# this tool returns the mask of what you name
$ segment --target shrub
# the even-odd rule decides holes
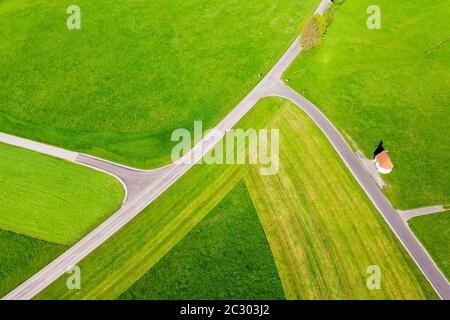
[[[301,32],[300,37],[300,43],[304,51],[307,51],[320,44],[322,40],[322,29],[318,19],[314,16],[308,20],[304,26]]]
[[[308,51],[313,48],[322,44],[326,31],[329,26],[332,22],[334,13],[337,5],[332,4],[324,15],[315,14],[314,16],[307,20],[302,29],[300,35],[300,43],[303,48],[304,52]]]

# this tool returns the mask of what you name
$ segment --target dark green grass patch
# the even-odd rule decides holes
[[[38,240],[28,237],[0,230],[0,298],[8,293],[41,269],[54,259],[66,249],[66,247]]]
[[[244,183],[241,182],[174,248],[127,291],[119,299],[271,299],[284,299],[284,294],[271,252],[263,230]]]
[[[345,136],[350,136],[369,157],[382,138],[395,164],[394,173],[384,178],[390,187],[385,191],[396,207],[403,209],[450,203],[450,164],[448,160],[450,141],[450,62],[450,44],[447,40],[450,34],[448,19],[450,8],[446,0],[411,1],[407,0],[380,0],[375,2],[381,9],[381,30],[369,30],[366,25],[368,6],[375,3],[370,0],[348,0],[336,10],[333,21],[326,34],[324,44],[299,57],[286,74],[290,85],[313,102],[323,111]]]
[[[441,270],[450,282],[450,212],[446,212],[444,213],[434,214],[415,218],[409,221],[410,227],[425,247]]]

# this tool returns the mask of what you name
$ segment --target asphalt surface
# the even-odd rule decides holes
[[[445,299],[450,299],[450,285],[423,248],[408,228],[405,222],[387,200],[371,179],[339,133],[323,114],[309,102],[280,81],[281,76],[301,50],[298,37],[273,68],[253,90],[216,126],[215,130],[209,134],[179,161],[162,169],[146,171],[133,169],[90,156],[70,153],[63,155],[72,161],[101,170],[117,177],[123,184],[127,191],[127,197],[123,207],[88,235],[51,263],[2,299],[11,300],[26,300],[31,299],[110,238],[180,178],[218,142],[261,98],[272,96],[278,96],[283,97],[295,103],[306,112],[325,134],[369,197],[375,205],[441,297]],[[330,0],[323,0],[316,12],[323,13],[330,4]]]
[[[79,154],[78,153],[59,148],[34,141],[18,137],[3,133],[0,133],[0,142],[20,147],[48,155],[72,162],[76,162],[75,161]]]
[[[441,213],[447,210],[442,206],[431,206],[433,207],[428,207],[409,210],[398,210],[399,213],[402,218],[406,221],[407,221],[413,218],[437,213]]]

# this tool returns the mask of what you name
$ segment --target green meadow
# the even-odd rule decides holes
[[[389,186],[385,193],[397,208],[403,209],[433,205],[445,205],[450,203],[450,163],[448,159],[450,140],[450,104],[450,66],[448,58],[450,54],[450,27],[448,21],[450,7],[447,0],[426,0],[420,1],[392,0],[348,0],[336,10],[333,22],[327,32],[322,45],[300,56],[285,75],[291,86],[321,109],[356,148],[360,148],[367,156],[371,156],[379,141],[383,139],[395,165],[394,172],[384,178]],[[366,26],[368,5],[377,4],[381,10],[381,30],[369,30]]]
[[[263,177],[256,166],[220,165],[197,165],[132,221],[79,264],[83,272],[82,290],[68,291],[65,285],[66,277],[62,277],[38,295],[36,299],[106,299],[129,298],[155,299],[162,298],[178,299],[198,296],[206,299],[217,297],[217,288],[226,276],[233,272],[248,286],[232,294],[244,293],[249,296],[260,296],[267,292],[266,283],[275,281],[271,266],[274,260],[286,299],[436,299],[431,287],[359,186],[321,132],[300,109],[280,99],[271,98],[262,101],[243,118],[236,127],[241,128],[278,128],[280,132],[280,170],[276,175]],[[261,267],[255,262],[245,274],[245,262],[236,258],[237,265],[226,263],[210,263],[221,260],[216,248],[231,240],[236,250],[244,249],[248,240],[240,234],[250,226],[249,215],[255,208],[273,258],[269,257],[268,249],[259,236],[251,241],[259,241],[260,245],[254,245],[251,253],[245,252],[247,262],[254,262],[257,255],[266,261],[266,278],[255,281],[254,274]],[[369,290],[366,285],[367,267],[378,264],[382,273],[382,290]],[[202,289],[205,279],[200,276],[197,266],[201,269],[210,267],[215,272],[204,272],[209,285]],[[242,199],[242,178],[245,182],[252,204]],[[232,205],[234,198],[245,205],[243,209]],[[230,248],[224,255],[232,256],[237,253]],[[245,232],[249,236],[257,235],[254,230]],[[256,229],[256,221],[251,222]]]
[[[125,1],[109,0],[93,1],[81,0],[76,3],[81,8],[81,30],[68,30],[66,26],[66,9],[73,2],[50,0],[43,1],[5,0],[0,2],[0,116],[0,131],[13,134],[143,168],[157,167],[170,162],[171,134],[174,129],[183,128],[192,129],[194,120],[202,120],[205,128],[214,127],[260,80],[260,73],[266,73],[297,36],[299,23],[312,14],[320,0],[248,0],[193,0]]]
[[[450,282],[450,257],[449,253],[450,243],[450,212],[448,212],[429,215],[416,218],[409,221],[409,226],[427,250],[437,265]]]

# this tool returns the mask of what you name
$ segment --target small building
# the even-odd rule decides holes
[[[387,174],[391,173],[394,167],[393,163],[390,157],[388,152],[383,146],[383,141],[381,141],[377,149],[375,150],[374,155],[376,167],[379,173],[383,174]]]

